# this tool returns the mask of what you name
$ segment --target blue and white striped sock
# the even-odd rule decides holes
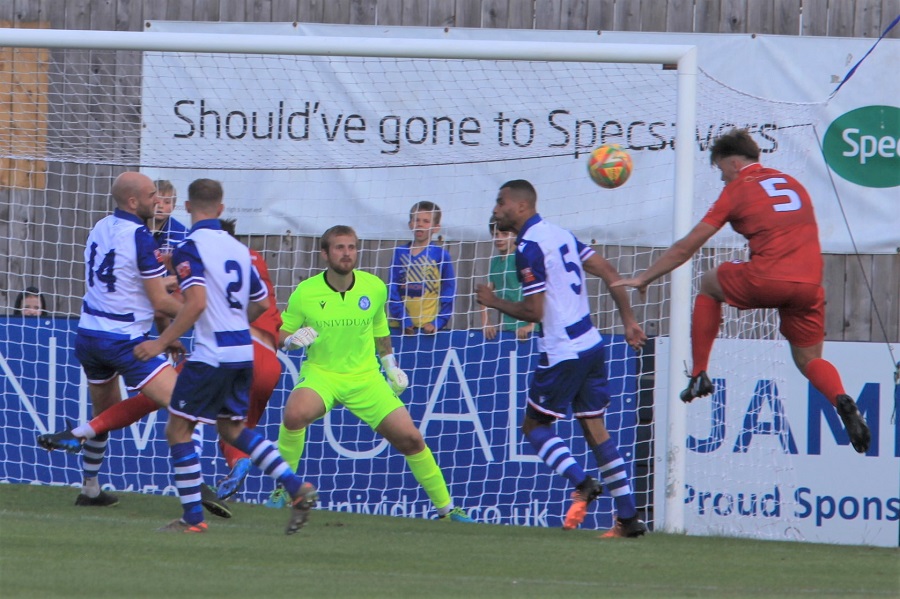
[[[83,477],[86,481],[92,479],[96,479],[103,463],[108,442],[108,433],[103,433],[85,441],[82,448],[82,455]],[[97,497],[100,492],[99,485],[95,484],[83,484],[82,493],[89,497]]]
[[[553,431],[550,427],[537,427],[525,435],[541,459],[552,469],[567,479],[574,487],[585,480],[587,476],[583,469],[574,459],[569,448]]]
[[[182,520],[190,524],[197,524],[203,521],[203,514],[201,500],[202,475],[198,456],[192,442],[178,443],[170,447],[171,458],[174,470],[175,485],[179,495],[183,510]]]
[[[204,431],[204,427],[202,423],[197,423],[194,428],[192,432],[192,440],[198,457],[203,455]]]
[[[632,491],[626,470],[625,463],[612,439],[607,439],[606,441],[592,448],[594,454],[598,463],[602,482],[614,501],[618,518],[625,519],[635,516],[637,512]]]
[[[244,428],[234,442],[233,446],[249,455],[252,462],[268,476],[272,477],[287,490],[290,495],[294,497],[302,484],[301,480],[280,455],[275,445],[263,437],[256,430]]]

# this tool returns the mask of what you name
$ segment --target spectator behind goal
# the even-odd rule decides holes
[[[400,329],[403,334],[414,334],[417,330],[427,334],[433,334],[447,326],[452,316],[456,287],[455,275],[450,255],[446,250],[432,242],[432,237],[440,231],[441,208],[431,201],[421,201],[411,206],[409,227],[413,234],[413,241],[395,248],[390,269],[388,310],[391,327]]]

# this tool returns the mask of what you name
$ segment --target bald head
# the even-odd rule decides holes
[[[138,172],[126,172],[119,175],[112,184],[111,194],[119,209],[136,215],[145,220],[152,218],[155,210],[156,194],[156,186],[150,178]]]
[[[149,177],[137,172],[126,172],[119,175],[115,180],[112,186],[111,193],[114,200],[120,208],[127,202],[129,197],[138,195],[143,191],[149,188],[157,189]]]

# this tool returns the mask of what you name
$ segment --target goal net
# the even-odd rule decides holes
[[[500,259],[487,225],[500,184],[513,178],[530,180],[538,191],[538,211],[607,257],[625,276],[641,271],[677,237],[674,223],[697,221],[722,188],[705,152],[713,137],[736,126],[750,127],[765,152],[765,161],[803,178],[799,169],[814,141],[803,106],[770,103],[727,88],[700,71],[695,104],[678,109],[678,71],[627,53],[601,61],[295,55],[119,49],[0,48],[8,66],[0,84],[2,195],[9,217],[1,224],[9,307],[19,290],[37,286],[50,305],[41,318],[8,316],[0,340],[4,409],[0,415],[0,481],[78,486],[81,480],[80,457],[36,449],[35,435],[65,427],[67,419],[83,422],[91,416],[83,375],[71,352],[84,286],[83,244],[91,227],[112,210],[110,183],[122,171],[139,169],[151,177],[172,182],[179,197],[172,217],[190,226],[184,209],[188,183],[201,176],[220,180],[225,188],[225,218],[236,218],[238,237],[264,255],[282,309],[296,284],[320,270],[318,236],[335,223],[354,226],[361,240],[360,267],[388,281],[394,248],[410,242],[410,207],[431,200],[441,207],[440,229],[432,241],[450,253],[456,283],[446,327],[434,335],[396,333],[392,342],[412,387],[402,397],[443,470],[455,502],[479,522],[559,527],[572,489],[540,461],[519,433],[530,374],[536,364],[535,335],[517,339],[514,326],[501,329],[494,340],[483,335],[483,317],[489,325],[500,323],[474,301],[474,286],[487,281],[492,259]],[[654,525],[666,499],[666,449],[659,442],[668,423],[660,418],[685,418],[665,406],[684,384],[668,365],[674,303],[669,278],[652,285],[645,299],[632,294],[637,317],[653,340],[640,356],[627,348],[612,300],[597,279],[588,281],[594,323],[608,341],[609,388],[613,400],[605,421],[627,463],[640,513]],[[319,486],[322,508],[393,516],[434,517],[425,494],[407,470],[403,457],[341,407],[310,427],[299,473]],[[697,490],[723,474],[744,480],[759,504],[774,483],[791,485],[792,475],[783,435],[759,435],[750,446],[733,451],[740,429],[722,396],[687,409],[686,439],[661,439],[671,446],[688,444],[687,471]],[[104,488],[174,494],[163,429],[165,410],[111,436],[101,480]],[[587,177],[586,156],[595,146],[615,142],[630,151],[635,169],[624,187],[602,190]],[[785,352],[742,354],[741,344],[716,349],[730,390],[770,380],[766,373]],[[776,318],[764,310],[743,313],[728,310],[722,336],[735,339],[778,339]],[[269,439],[276,440],[281,410],[297,378],[297,354],[283,355],[284,375],[258,428]],[[744,239],[720,233],[694,264],[694,290],[700,273],[719,261],[744,257]],[[217,453],[214,430],[201,430],[205,482],[213,484],[228,471]],[[588,472],[597,475],[594,458],[571,419],[555,425]],[[778,420],[777,386],[758,385],[760,431]],[[264,502],[274,483],[254,472],[236,498],[246,502]],[[672,212],[677,178],[694,184],[690,218]],[[614,504],[603,495],[585,521],[584,528],[609,528]],[[723,465],[718,471],[690,462],[718,442]],[[690,159],[676,170],[676,136]],[[679,119],[696,114],[696,128],[678,132]]]

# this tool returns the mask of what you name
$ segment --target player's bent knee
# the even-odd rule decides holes
[[[521,429],[523,434],[527,434],[535,429],[535,428],[543,426],[550,426],[557,420],[554,416],[537,411],[529,404],[526,408],[526,414]]]
[[[188,443],[192,441],[192,434],[195,423],[186,419],[170,413],[165,430],[167,441],[170,446],[182,443]]]
[[[96,416],[123,400],[119,386],[119,378],[117,375],[115,378],[102,384],[91,384],[89,386],[93,415]]]
[[[289,430],[294,431],[304,429],[313,423],[316,419],[300,411],[294,411],[285,409],[282,419],[282,424]]]
[[[408,456],[418,454],[426,449],[426,445],[422,434],[413,426],[411,429],[399,431],[381,430],[379,431],[389,442],[394,448],[402,454]]]
[[[407,456],[419,454],[426,449],[426,445],[422,437],[418,435],[418,438],[410,437],[392,442],[392,445],[402,454]]]

